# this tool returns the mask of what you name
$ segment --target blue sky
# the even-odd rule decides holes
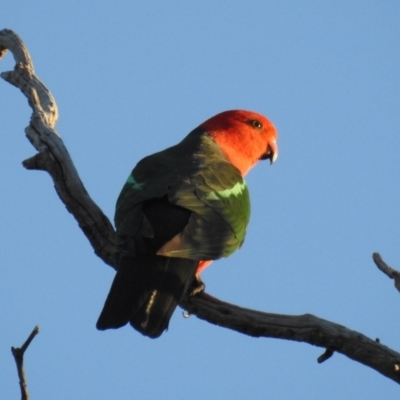
[[[371,260],[371,253],[378,250],[387,262],[400,269],[399,231],[400,225],[399,153],[400,149],[400,3],[395,1],[231,1],[175,2],[147,1],[80,2],[3,0],[0,27],[13,29],[24,39],[31,53],[37,73],[55,96],[61,114],[57,127],[92,198],[112,220],[116,198],[132,167],[144,156],[176,143],[200,122],[223,110],[241,108],[265,113],[279,130],[279,159],[272,167],[263,162],[251,171],[247,178],[252,200],[252,217],[244,247],[228,259],[220,260],[202,274],[209,293],[222,300],[262,311],[291,314],[309,313],[348,326],[399,351],[398,317],[400,298],[391,281],[378,271]],[[101,399],[152,398],[181,399],[267,399],[398,399],[398,385],[375,372],[338,354],[320,366],[315,360],[324,350],[303,344],[271,339],[253,339],[193,318],[184,319],[178,309],[167,332],[158,340],[148,340],[129,328],[99,333],[94,326],[113,278],[113,270],[99,260],[75,222],[58,199],[48,174],[24,170],[20,163],[35,153],[23,134],[31,113],[23,94],[4,82],[0,82],[0,113],[3,150],[0,159],[0,324],[0,399],[19,398],[18,378],[9,347],[21,345],[36,323],[42,328],[26,354],[26,370],[31,398]],[[13,67],[10,54],[0,64],[1,72]]]

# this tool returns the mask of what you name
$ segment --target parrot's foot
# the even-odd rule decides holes
[[[191,284],[188,290],[189,297],[194,296],[202,292],[204,292],[205,288],[205,284],[204,283],[201,279],[200,276],[196,275]]]

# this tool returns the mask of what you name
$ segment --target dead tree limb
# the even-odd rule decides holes
[[[394,269],[384,262],[379,253],[373,253],[373,259],[377,267],[386,275],[391,279],[394,279],[394,284],[397,290],[400,292],[400,272]]]
[[[319,364],[332,356],[333,352],[337,352],[372,368],[400,384],[400,354],[379,343],[379,340],[373,340],[358,332],[349,329],[341,325],[322,319],[310,314],[295,316],[267,313],[239,307],[216,299],[205,293],[201,293],[188,300],[181,301],[181,307],[200,318],[216,325],[230,329],[254,337],[265,337],[303,342],[319,347],[327,349],[318,359]]]
[[[51,176],[60,199],[75,218],[92,245],[96,254],[107,264],[115,268],[114,258],[116,253],[114,229],[108,219],[89,196],[82,183],[61,138],[54,128],[57,120],[57,106],[51,94],[35,74],[29,54],[22,40],[11,30],[2,30],[0,34],[0,60],[7,48],[12,52],[16,65],[13,71],[1,73],[1,77],[21,90],[27,98],[33,111],[30,123],[26,130],[26,135],[38,153],[22,163],[28,169],[46,170]],[[304,342],[326,349],[325,353],[319,358],[319,362],[325,361],[336,351],[373,369],[400,384],[400,354],[379,343],[366,337],[362,334],[337,324],[321,319],[309,314],[293,316],[265,313],[243,308],[220,301],[203,293],[194,297],[183,299],[180,306],[197,317],[213,324],[255,337],[269,337]]]
[[[12,347],[11,350],[16,363],[19,379],[20,388],[21,392],[21,400],[29,400],[29,396],[24,369],[23,361],[25,352],[30,344],[34,338],[39,332],[39,326],[36,326],[31,333],[25,342],[20,348],[16,348]]]
[[[1,73],[3,79],[20,89],[27,98],[30,106],[33,110],[29,126],[25,130],[26,136],[38,152],[37,154],[23,162],[24,167],[28,169],[46,170],[52,178],[58,195],[70,213],[74,216],[82,230],[89,240],[96,253],[108,265],[114,266],[115,245],[114,240],[115,232],[109,220],[89,196],[81,181],[69,154],[58,133],[54,128],[58,118],[58,110],[54,99],[50,92],[40,80],[36,77],[30,56],[22,40],[13,32],[7,29],[0,31],[0,55],[5,53],[5,49],[10,50],[14,57],[16,64],[14,70]]]

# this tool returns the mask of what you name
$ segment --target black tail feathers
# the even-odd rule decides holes
[[[157,338],[168,328],[168,324],[174,310],[183,295],[187,290],[195,277],[198,261],[193,260],[152,255],[150,256],[136,257],[122,256],[119,263],[119,267],[102,311],[96,325],[99,330],[122,327],[128,323],[142,334],[152,338]]]

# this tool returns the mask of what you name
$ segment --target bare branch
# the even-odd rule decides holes
[[[315,346],[329,349],[328,353],[335,351],[372,368],[400,384],[400,354],[358,332],[349,329],[343,326],[317,317],[310,314],[295,316],[266,313],[239,307],[216,299],[206,293],[202,293],[181,302],[181,306],[190,313],[213,324],[234,330],[253,337],[265,337],[289,340],[308,343]],[[330,357],[326,357],[323,361]]]
[[[36,155],[24,162],[25,168],[44,170],[51,175],[60,198],[77,221],[99,257],[107,264],[114,267],[115,243],[115,231],[107,218],[89,196],[82,183],[61,138],[54,129],[57,118],[57,108],[51,94],[35,75],[29,55],[23,43],[16,34],[8,30],[2,30],[0,34],[0,57],[6,48],[12,52],[17,64],[14,71],[0,74],[4,79],[21,89],[33,110],[30,124],[26,129],[27,137],[38,151]],[[213,324],[234,330],[241,333],[255,337],[269,337],[304,342],[326,349],[325,353],[319,357],[319,363],[327,360],[334,352],[338,352],[375,370],[400,384],[400,354],[381,344],[343,326],[321,319],[309,314],[298,316],[291,316],[265,313],[238,307],[234,305],[222,302],[204,293],[192,297],[181,301],[180,306],[187,311],[187,316],[193,314],[200,318]]]
[[[33,111],[29,125],[25,130],[27,137],[38,152],[35,156],[22,163],[28,169],[38,169],[47,171],[53,179],[56,191],[70,213],[74,216],[82,230],[89,240],[96,253],[107,264],[114,267],[115,245],[115,232],[109,220],[89,196],[81,181],[69,154],[58,133],[54,129],[58,116],[58,110],[54,99],[50,92],[36,76],[30,56],[23,42],[13,31],[5,29],[0,32],[0,53],[8,49],[13,55],[16,63],[15,70],[1,73],[1,77],[21,90],[27,98]]]
[[[11,350],[15,360],[17,367],[18,374],[21,393],[21,400],[29,400],[29,395],[27,387],[26,379],[24,370],[23,361],[24,354],[33,339],[39,332],[39,326],[36,326],[31,333],[25,342],[20,348],[16,348],[12,347]]]
[[[397,290],[400,292],[400,272],[394,269],[384,262],[379,253],[373,253],[372,257],[377,267],[386,275],[391,279],[394,279],[394,283]]]

